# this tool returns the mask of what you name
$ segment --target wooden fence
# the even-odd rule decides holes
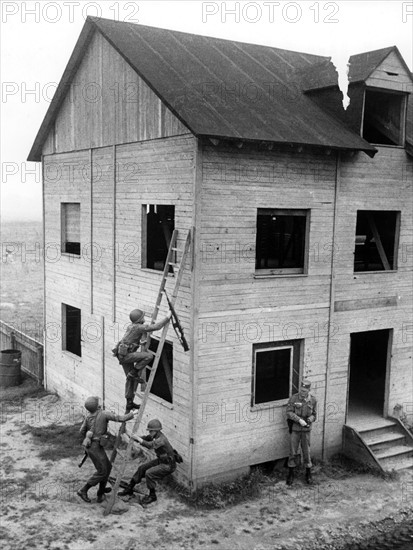
[[[26,373],[37,381],[41,385],[43,384],[44,372],[43,349],[43,343],[36,340],[17,330],[12,326],[0,321],[0,350],[10,349],[21,350],[21,370]]]

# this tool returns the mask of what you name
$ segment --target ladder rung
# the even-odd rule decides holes
[[[168,262],[168,264],[174,267],[179,267],[180,264],[175,262]]]

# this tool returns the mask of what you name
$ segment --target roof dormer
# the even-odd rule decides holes
[[[331,62],[307,68],[300,76],[304,90],[318,105],[338,118],[354,131],[361,135],[369,143],[382,146],[404,146],[409,137],[406,133],[406,115],[409,94],[413,93],[413,82],[412,75],[396,46],[381,49],[351,56],[349,60],[349,80],[348,95],[350,99],[350,103],[346,111],[342,105],[342,93],[338,87],[338,75]]]
[[[405,141],[406,114],[408,94],[413,91],[412,76],[397,47],[393,47],[357,55],[350,58],[349,80],[351,85],[362,81],[364,90],[360,133],[367,141],[378,145],[403,146]]]

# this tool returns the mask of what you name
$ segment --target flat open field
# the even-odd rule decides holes
[[[0,275],[1,283],[0,306],[0,319],[36,339],[42,341],[43,317],[43,257],[42,226],[41,222],[1,222],[1,252]]]

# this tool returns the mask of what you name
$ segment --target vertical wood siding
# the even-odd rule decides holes
[[[188,129],[167,109],[155,94],[106,40],[100,33],[95,33],[65,98],[56,119],[55,128],[50,132],[44,148],[44,154],[64,152],[146,140],[189,133]]]
[[[90,249],[91,220],[90,203],[90,160],[88,150],[74,153],[46,156],[44,160],[45,247],[45,278],[46,282],[45,295],[47,316],[45,342],[47,363],[45,367],[49,387],[57,390],[62,394],[75,399],[83,398],[93,389],[98,395],[101,391],[100,382],[100,358],[93,349],[96,344],[88,341],[93,338],[90,332],[91,324],[97,322],[90,312]],[[80,238],[81,252],[80,256],[62,254],[60,249],[61,227],[61,202],[80,202]],[[62,333],[64,329],[62,322],[62,303],[81,309],[82,331],[82,358],[62,350]]]
[[[48,338],[46,337],[47,377],[49,387],[78,402],[90,394],[105,395],[107,407],[122,412],[124,408],[124,373],[111,351],[129,323],[129,310],[138,307],[144,309],[150,319],[162,276],[161,272],[141,269],[142,233],[142,204],[166,204],[175,206],[175,227],[179,230],[178,247],[182,248],[187,233],[192,225],[195,138],[187,136],[117,146],[94,149],[91,156],[89,151],[51,155],[44,158],[45,190],[46,249],[49,258],[46,262],[46,289]],[[166,425],[166,433],[172,437],[175,445],[186,455],[189,444],[189,427],[191,408],[189,384],[190,374],[189,354],[184,353],[171,327],[167,339],[173,343],[173,407],[159,399],[149,400],[146,417],[158,416]],[[60,202],[80,202],[81,221],[80,225],[81,255],[77,257],[60,253]],[[81,309],[82,323],[82,358],[62,350],[61,325],[61,302]],[[191,335],[191,273],[189,259],[175,306],[187,334]],[[171,276],[166,288],[171,292],[175,281]],[[166,315],[167,307],[163,304],[158,318]],[[113,212],[116,212],[116,228],[113,227]],[[115,250],[112,244],[116,234]],[[116,155],[116,171],[113,165]],[[91,173],[93,183],[91,192]]]

